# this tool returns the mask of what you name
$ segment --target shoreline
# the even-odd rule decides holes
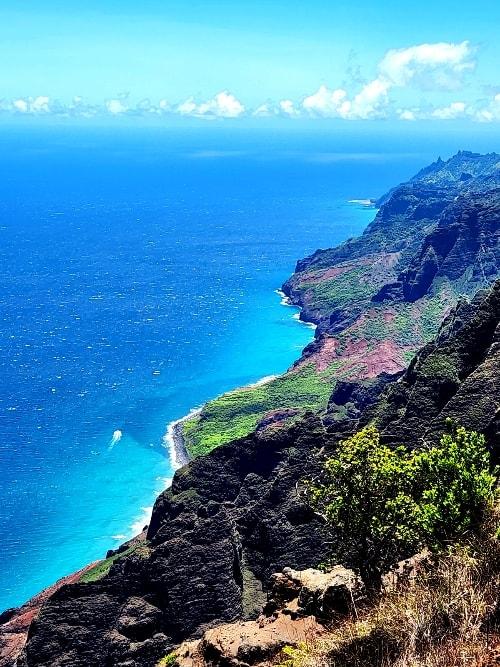
[[[203,405],[200,407],[191,409],[188,413],[179,419],[173,421],[168,424],[166,433],[163,437],[164,446],[168,449],[171,466],[174,472],[190,462],[191,458],[186,448],[184,439],[182,433],[182,426],[185,421],[201,413]]]
[[[174,473],[182,467],[188,464],[191,460],[182,432],[182,426],[184,422],[198,415],[202,412],[205,402],[201,407],[193,408],[185,415],[179,419],[173,421],[168,424],[166,433],[163,437],[163,444],[168,449],[170,461]],[[292,319],[298,323],[314,330],[318,327],[316,324],[300,319],[300,315],[301,307],[292,303],[288,296],[280,289],[273,290],[280,298],[280,305],[287,307],[291,307],[299,310],[299,312],[293,315]],[[231,393],[259,387],[277,378],[280,375],[272,374],[263,377],[255,382],[236,388],[224,393]],[[206,404],[210,401],[215,399],[207,399]]]
[[[293,303],[290,297],[281,289],[276,289],[275,292],[281,299],[280,304],[286,307],[291,307],[297,309],[300,311],[292,316],[297,322],[314,330],[318,329],[317,328],[317,324],[313,322],[301,319],[301,313],[303,309],[300,305]]]

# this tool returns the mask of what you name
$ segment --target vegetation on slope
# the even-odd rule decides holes
[[[394,342],[394,356],[395,370],[403,369],[421,346],[435,336],[442,320],[457,297],[446,283],[437,294],[419,303],[406,303],[396,304],[389,309],[374,304],[361,318],[336,337],[336,352],[325,359],[324,368],[318,370],[316,359],[310,361],[306,358],[286,373],[262,385],[238,389],[208,402],[200,413],[183,422],[183,434],[188,452],[193,457],[205,454],[220,445],[245,436],[252,432],[265,417],[274,411],[291,410],[288,421],[310,410],[319,411],[325,408],[338,380],[350,380],[376,374],[378,362],[387,364],[378,347],[389,340]],[[361,342],[364,346],[356,349]]]
[[[498,664],[500,645],[498,598],[500,571],[500,545],[490,525],[486,524],[482,534],[474,541],[465,545],[452,547],[445,553],[437,556],[420,571],[411,583],[405,580],[386,592],[372,604],[358,610],[357,614],[338,624],[322,639],[301,644],[297,647],[287,647],[277,661],[278,667],[493,667]]]
[[[325,461],[321,480],[308,483],[308,496],[312,505],[324,518],[332,534],[332,542],[337,545],[332,555],[334,560],[348,565],[359,571],[368,585],[379,585],[382,576],[399,558],[408,556],[425,547],[438,550],[461,539],[479,526],[485,512],[492,504],[496,479],[490,471],[490,460],[483,435],[450,426],[451,432],[444,435],[438,445],[411,451],[402,446],[390,447],[381,443],[378,431],[372,426],[368,426],[340,444],[334,456]]]
[[[313,365],[309,364],[278,377],[267,383],[230,392],[206,404],[201,413],[183,423],[183,433],[186,446],[191,456],[195,457],[207,453],[216,447],[225,443],[245,436],[254,430],[264,415],[277,407],[294,411],[297,416],[308,410],[318,410],[325,408],[331,392],[331,386],[321,374],[317,373]]]
[[[500,246],[498,242],[500,195],[496,154],[481,156],[469,153],[460,153],[446,162],[438,161],[406,183],[394,189],[385,199],[374,220],[359,238],[350,240],[336,248],[318,251],[298,263],[296,272],[282,287],[292,302],[302,307],[304,318],[318,324],[315,341],[303,354],[299,364],[316,370],[316,381],[296,376],[297,366],[264,389],[260,387],[232,393],[208,404],[200,416],[184,423],[187,448],[194,457],[218,445],[249,434],[270,412],[289,407],[300,412],[310,408],[323,409],[327,402],[319,397],[334,390],[337,380],[362,380],[375,377],[383,372],[391,374],[404,370],[417,350],[434,337],[443,319],[463,294],[472,297],[479,288],[487,285],[500,274]],[[291,401],[286,395],[291,387]]]
[[[133,546],[125,550],[100,561],[93,567],[83,574],[83,575],[80,579],[80,583],[88,583],[98,581],[105,577],[109,572],[113,563],[117,561],[117,560],[134,552],[137,547]]]
[[[495,644],[500,645],[499,585],[500,577],[499,505],[495,502],[496,477],[490,470],[489,457],[483,436],[458,427],[443,436],[439,445],[412,452],[402,447],[390,448],[382,444],[375,428],[367,427],[341,444],[336,454],[325,462],[323,480],[308,484],[309,496],[314,507],[322,513],[338,546],[334,555],[361,571],[368,583],[377,580],[379,594],[345,620],[341,620],[323,638],[293,647],[286,647],[279,661],[280,667],[455,667],[469,665],[492,665],[498,662],[480,662]],[[392,566],[399,557],[426,547],[432,550],[413,571],[412,579],[400,574],[384,579],[380,576]]]

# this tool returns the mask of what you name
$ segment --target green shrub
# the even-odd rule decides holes
[[[158,662],[156,667],[177,667],[178,664],[177,655],[173,652],[164,657]]]
[[[382,573],[401,557],[406,556],[424,546],[439,549],[459,539],[478,526],[485,508],[492,502],[495,477],[490,473],[489,458],[483,435],[458,428],[443,436],[439,444],[412,452],[401,446],[393,448],[381,444],[379,434],[373,426],[369,426],[341,443],[334,456],[325,461],[321,480],[307,483],[309,499],[314,509],[324,517],[337,546],[333,556],[357,569],[367,583],[375,587],[379,584]]]
[[[98,581],[105,577],[109,572],[113,563],[125,556],[129,555],[135,551],[136,547],[132,546],[125,550],[98,562],[95,566],[85,572],[80,578],[80,583],[89,583]]]

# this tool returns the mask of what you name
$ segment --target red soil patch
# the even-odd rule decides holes
[[[362,266],[373,265],[377,264],[381,266],[389,255],[384,254],[361,258],[343,263],[343,264],[326,269],[319,269],[299,274],[300,279],[300,283],[317,283],[325,281],[329,279],[333,279],[345,273]]]
[[[322,342],[321,348],[311,357],[304,360],[304,363],[308,363],[312,360],[315,364],[317,371],[320,372],[327,369],[337,357],[337,353],[336,350],[338,343],[337,339],[330,337],[325,337]]]
[[[392,340],[386,340],[378,342],[373,348],[369,349],[367,340],[361,340],[354,342],[350,342],[347,346],[342,356],[343,364],[342,372],[344,376],[349,376],[353,379],[371,379],[383,372],[392,373],[400,372],[406,368],[406,364],[403,356],[403,352]]]
[[[342,355],[343,358],[355,358],[358,362],[359,357],[363,357],[366,352],[368,348],[368,343],[366,339],[360,339],[355,341],[353,340],[349,340]]]
[[[392,373],[400,372],[406,368],[406,364],[401,350],[393,341],[388,340],[379,342],[371,351],[364,355],[363,362],[366,368],[366,372],[359,376],[363,378],[373,378],[383,372]]]
[[[384,323],[391,324],[395,319],[396,315],[397,314],[393,311],[386,310],[388,311],[384,311],[383,316]]]
[[[308,273],[300,274],[300,282],[302,283],[306,282],[316,284],[328,279],[332,279],[352,269],[352,266],[343,266],[341,267],[336,267],[328,269],[325,271],[316,271]]]

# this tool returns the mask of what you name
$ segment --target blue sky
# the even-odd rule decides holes
[[[149,114],[233,118],[252,115],[298,118],[378,119],[382,118],[447,120],[460,118],[492,123],[500,120],[499,39],[500,3],[489,0],[462,3],[440,0],[405,3],[392,0],[322,1],[267,0],[263,1],[166,0],[61,2],[57,0],[2,1],[0,8],[0,95],[3,110],[18,114],[145,115]]]

